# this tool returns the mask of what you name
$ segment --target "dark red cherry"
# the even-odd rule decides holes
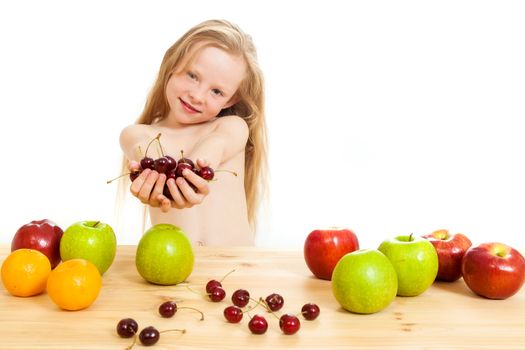
[[[216,280],[210,280],[206,285],[206,291],[209,295],[210,294],[212,290],[216,287],[222,287],[222,283]]]
[[[169,171],[176,168],[177,164],[177,162],[173,157],[166,155],[163,157],[166,158],[168,162],[168,171]]]
[[[145,328],[139,333],[139,339],[142,344],[146,346],[150,346],[153,345],[159,341],[160,335],[159,331],[154,327],[150,326]]]
[[[168,170],[169,167],[168,160],[166,157],[161,157],[157,159],[156,159],[154,163],[154,169],[159,173],[165,174]]]
[[[208,181],[209,181],[213,180],[215,171],[210,167],[204,167],[199,170],[198,170],[197,174],[204,179]]]
[[[269,295],[265,298],[266,304],[267,304],[271,311],[276,311],[280,310],[283,306],[284,304],[284,300],[282,296],[278,294],[274,293],[273,293]]]
[[[243,289],[237,289],[232,295],[231,299],[234,305],[240,307],[240,308],[244,307],[249,303],[250,299],[250,295],[248,291]]]
[[[279,325],[284,334],[291,335],[291,334],[295,334],[300,328],[300,322],[298,318],[296,316],[288,314],[284,314],[286,315],[281,316],[279,321]]]
[[[231,323],[238,323],[242,320],[243,316],[243,312],[242,311],[239,307],[235,306],[229,306],[224,309],[223,313],[226,320]]]
[[[130,176],[130,180],[133,181],[141,174],[141,170],[136,170],[138,171],[131,172],[129,176]]]
[[[267,321],[264,317],[259,315],[254,315],[250,320],[248,324],[248,326],[250,330],[253,334],[263,334],[267,331],[268,325]]]
[[[209,296],[211,300],[211,301],[216,302],[222,301],[225,297],[226,293],[224,289],[221,287],[216,287],[214,288],[213,288]]]
[[[306,320],[313,320],[317,318],[319,316],[320,312],[318,305],[312,303],[308,303],[302,306],[301,312],[303,316]]]
[[[185,163],[179,162],[179,163],[176,168],[176,176],[178,177],[182,177],[183,175],[183,171],[186,169],[193,171],[193,166],[189,165],[191,164]]]
[[[177,304],[174,302],[170,301],[166,301],[160,305],[158,310],[160,315],[165,318],[170,318],[174,316],[174,315],[177,311]]]
[[[155,167],[155,160],[149,157],[144,157],[140,162],[141,168],[144,169],[152,169],[152,171]]]
[[[134,319],[130,318],[126,318],[121,320],[120,320],[117,325],[116,330],[119,336],[123,338],[129,338],[135,335],[138,330],[138,325],[136,321]]]

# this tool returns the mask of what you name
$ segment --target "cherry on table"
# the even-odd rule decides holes
[[[212,290],[216,287],[222,287],[222,283],[216,280],[211,280],[207,282],[206,287],[206,291],[207,293],[211,293]]]
[[[138,325],[136,321],[134,319],[130,318],[126,318],[120,320],[117,325],[116,330],[119,336],[123,338],[129,338],[133,336],[137,333],[138,329]]]
[[[281,295],[276,293],[272,293],[266,297],[265,301],[271,311],[275,311],[274,312],[279,310],[283,307],[284,303],[284,299]]]
[[[279,325],[284,334],[291,335],[296,333],[300,328],[300,322],[298,318],[294,315],[288,314],[286,314],[281,316],[279,321]]]
[[[306,320],[313,320],[317,318],[319,316],[320,312],[318,305],[312,303],[308,303],[302,306],[301,312],[303,316]]]
[[[268,325],[267,321],[264,317],[259,315],[254,315],[250,320],[248,324],[248,326],[250,330],[253,334],[263,334],[267,331]]]
[[[226,293],[224,289],[222,287],[218,287],[218,286],[211,290],[211,292],[209,295],[211,301],[216,302],[222,301],[225,297]]]
[[[225,318],[228,322],[233,323],[238,323],[242,320],[243,316],[243,312],[239,307],[235,306],[232,305],[225,308],[223,312]]]
[[[153,326],[149,326],[145,328],[139,333],[139,339],[142,344],[146,346],[150,346],[153,345],[159,341],[160,335],[159,331],[154,327]]]
[[[250,299],[250,295],[248,291],[243,289],[237,289],[232,295],[231,299],[234,305],[239,307],[241,308],[245,306],[249,303]]]

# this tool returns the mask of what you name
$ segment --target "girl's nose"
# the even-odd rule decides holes
[[[203,101],[204,97],[204,89],[198,86],[195,86],[189,91],[189,95],[193,103],[200,103]]]

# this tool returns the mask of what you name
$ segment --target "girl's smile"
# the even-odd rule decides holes
[[[195,108],[190,104],[186,102],[181,98],[179,98],[179,99],[184,110],[188,112],[189,113],[193,113],[197,114],[198,113],[203,113],[199,110],[198,110]]]

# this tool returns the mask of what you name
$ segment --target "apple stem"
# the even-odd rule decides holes
[[[412,232],[409,236],[408,242],[409,241],[413,241],[414,240],[413,235],[413,234]]]
[[[97,226],[100,222],[101,221],[96,221],[92,227],[94,228],[97,227]]]

